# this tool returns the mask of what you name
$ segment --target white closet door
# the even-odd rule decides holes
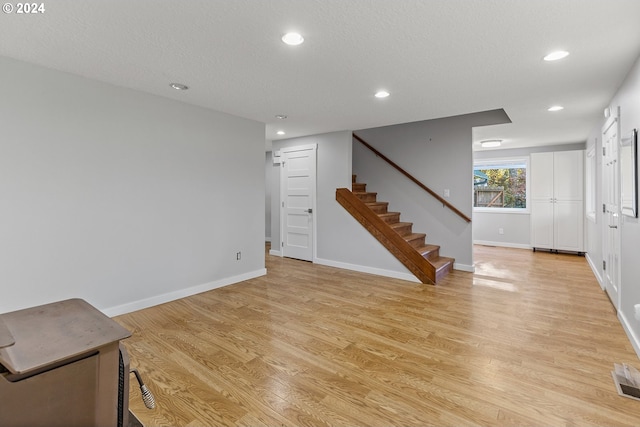
[[[553,171],[554,160],[553,153],[535,153],[531,155],[530,173],[532,181],[530,190],[531,192],[531,200],[549,200],[553,198],[554,190],[554,178]]]
[[[548,200],[533,200],[531,203],[531,246],[535,248],[548,249],[554,249],[554,204]]]
[[[584,160],[583,151],[566,151],[564,152],[558,152],[554,153],[553,173],[554,189],[554,198],[557,200],[582,200],[584,192],[583,183],[583,178]]]
[[[581,252],[584,251],[583,244],[583,218],[584,214],[582,201],[558,200],[554,203],[554,238],[555,236],[554,248],[560,250]]]

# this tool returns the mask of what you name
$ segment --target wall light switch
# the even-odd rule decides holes
[[[444,197],[446,198],[450,197],[450,190],[448,189],[444,189]]]

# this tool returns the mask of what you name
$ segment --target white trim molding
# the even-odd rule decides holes
[[[215,281],[155,296],[100,310],[109,317],[113,317],[165,303],[226,286],[266,275],[267,271],[266,268],[230,277]]]
[[[472,244],[477,245],[492,246],[501,247],[521,249],[526,249],[530,250],[533,248],[528,244],[523,244],[503,242],[484,241],[480,240],[474,240]]]
[[[600,286],[604,291],[605,288],[605,283],[598,269],[597,269],[590,256],[588,252],[585,255],[586,260],[592,271]]]
[[[640,338],[635,334],[623,312],[620,310],[618,313],[618,318],[638,357],[640,358]]]
[[[322,265],[354,271],[382,276],[404,280],[417,283],[421,283],[412,273],[405,273],[389,270],[352,264],[336,261],[318,258],[314,258],[313,262]]]
[[[456,262],[454,262],[453,269],[455,270],[467,272],[471,273],[475,273],[475,267],[474,265],[470,265],[460,264]]]

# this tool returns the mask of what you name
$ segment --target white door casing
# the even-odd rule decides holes
[[[316,144],[301,146],[281,148],[281,242],[282,256],[309,261],[313,261],[314,255],[315,226],[314,221],[316,201]]]
[[[619,124],[619,109],[611,109],[612,113],[605,124],[602,131],[603,159],[603,179],[602,188],[604,209],[603,218],[603,275],[605,283],[605,289],[614,307],[618,309],[621,297],[619,284],[620,252],[620,205],[618,148],[620,139]]]

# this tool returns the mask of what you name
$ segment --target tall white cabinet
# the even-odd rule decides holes
[[[531,226],[531,245],[534,251],[538,249],[544,249],[577,252],[581,254],[585,251],[584,242],[584,151],[580,150],[531,154],[530,176]]]

